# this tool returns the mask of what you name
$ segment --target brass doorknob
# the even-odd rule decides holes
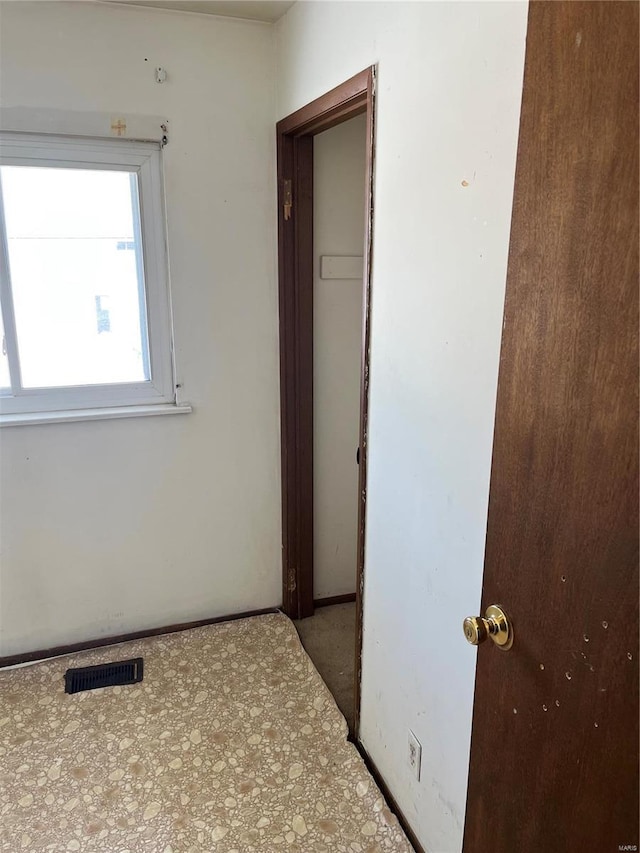
[[[485,641],[489,635],[494,643],[502,650],[509,650],[513,644],[513,627],[508,617],[500,605],[492,605],[487,608],[484,617],[467,617],[463,623],[464,636],[471,645],[478,645]]]

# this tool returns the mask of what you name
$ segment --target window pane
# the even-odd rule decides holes
[[[137,186],[137,177],[129,172],[12,166],[2,166],[1,171],[9,259],[22,379],[25,388],[134,382],[149,380],[147,336]]]

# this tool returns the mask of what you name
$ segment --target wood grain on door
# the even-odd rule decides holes
[[[638,847],[638,716],[638,4],[634,2],[532,2],[530,8],[492,468],[482,606],[501,604],[512,618],[516,635],[512,651],[502,652],[490,642],[479,648],[464,849],[466,853],[606,853]]]

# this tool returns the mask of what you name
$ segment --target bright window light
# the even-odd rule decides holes
[[[3,134],[0,140],[0,303],[2,311],[2,352],[0,356],[0,412],[10,413],[174,402],[159,145],[114,140],[83,140]]]
[[[25,388],[72,386],[144,381],[149,379],[142,253],[139,231],[133,227],[139,214],[137,177],[134,173],[3,166],[0,170],[5,214],[6,232],[22,383]]]

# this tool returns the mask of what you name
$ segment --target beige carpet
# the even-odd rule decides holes
[[[244,853],[281,850],[302,853],[354,853],[409,852],[411,848],[354,747],[346,741],[346,723],[301,645],[293,625],[285,616],[274,614],[123,644],[0,673],[0,849],[5,853],[32,851],[58,853]],[[139,684],[66,695],[63,678],[66,668],[144,656],[144,680]]]
[[[352,732],[354,725],[354,679],[356,632],[356,603],[348,603],[317,608],[313,616],[294,622],[303,645],[319,673],[329,689]]]

